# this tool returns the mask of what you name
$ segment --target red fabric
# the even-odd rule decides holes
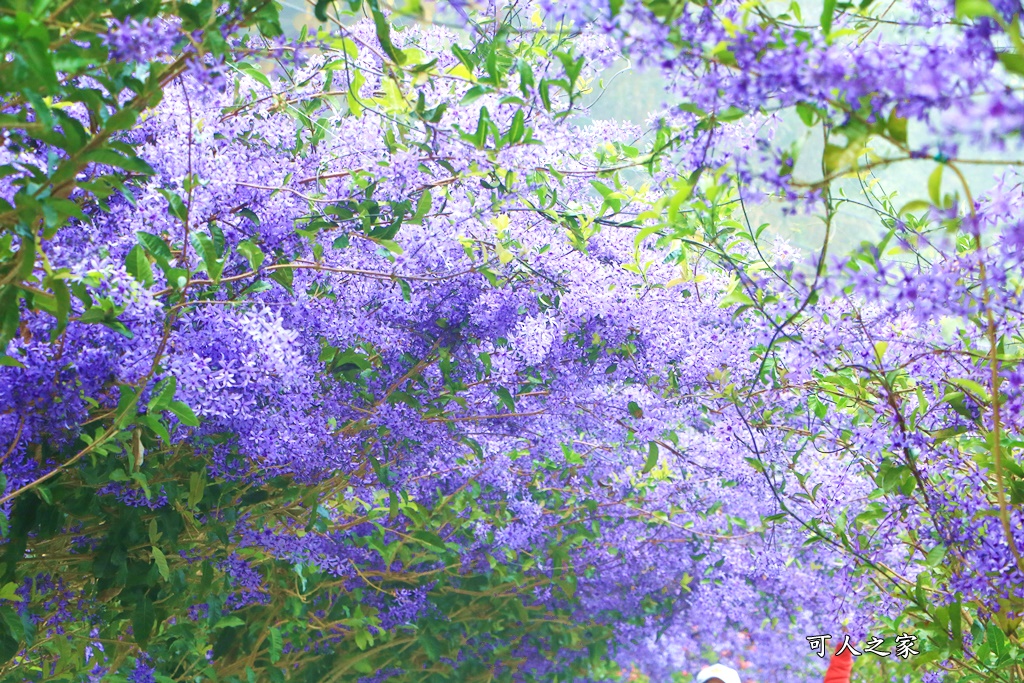
[[[853,664],[853,659],[851,651],[848,648],[841,653],[832,657],[827,671],[825,676],[824,683],[849,683]]]

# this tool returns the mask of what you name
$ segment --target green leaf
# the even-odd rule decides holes
[[[495,246],[495,251],[498,255],[499,261],[503,266],[511,262],[515,257],[513,253],[507,249],[502,244],[498,243]]]
[[[283,649],[283,639],[280,630],[276,627],[271,627],[269,634],[269,658],[272,663],[276,663],[281,657]]]
[[[157,546],[152,546],[151,548],[153,559],[158,568],[161,577],[166,581],[168,581],[170,577],[168,563],[164,554]]]
[[[135,124],[140,113],[131,107],[127,107],[117,111],[108,118],[104,127],[109,131],[129,130]]]
[[[940,164],[933,170],[928,179],[928,188],[929,196],[934,205],[939,205],[941,202],[941,183],[944,166]]]
[[[139,232],[138,235],[139,242],[146,248],[146,250],[158,260],[169,261],[171,257],[171,253],[169,248],[164,240],[158,236],[147,232]]]
[[[960,415],[973,421],[975,419],[973,414],[966,404],[966,398],[963,392],[952,392],[943,396],[943,401],[947,403]]]
[[[142,422],[165,444],[171,444],[171,437],[169,431],[160,416],[153,414],[148,414],[141,417]]]
[[[417,203],[416,211],[410,219],[409,222],[415,224],[420,224],[425,216],[429,213],[432,205],[432,196],[429,188],[424,190]]]
[[[552,83],[549,79],[542,79],[538,85],[537,90],[541,98],[543,104],[546,111],[550,111],[552,108],[550,90]]]
[[[928,552],[924,563],[929,567],[935,568],[940,565],[945,557],[947,550],[946,546],[938,545]]]
[[[481,107],[479,114],[478,123],[477,127],[474,133],[468,136],[468,140],[474,144],[478,149],[483,149],[486,145],[491,121],[487,107]]]
[[[365,83],[365,78],[361,71],[355,71],[351,76],[351,80],[348,88],[346,92],[346,100],[352,115],[358,118],[362,115],[364,108],[359,98],[360,87]]]
[[[583,56],[574,60],[572,56],[569,52],[560,52],[555,53],[562,64],[569,82],[569,87],[565,89],[571,92],[571,86],[575,84],[583,67],[584,61]]]
[[[0,287],[0,348],[4,348],[7,342],[17,334],[20,318],[20,309],[18,303],[21,297],[21,291],[16,287],[12,286]],[[5,354],[0,361],[0,366],[25,367],[21,362]]]
[[[821,25],[823,34],[827,37],[831,32],[832,22],[836,4],[836,0],[824,0],[820,23]]]
[[[204,233],[196,231],[191,234],[191,240],[193,245],[203,262],[205,269],[211,280],[215,283],[219,283],[221,274],[224,267],[224,261],[218,257],[216,245],[213,239],[208,235]]]
[[[629,414],[633,417],[639,419],[643,417],[643,411],[641,407],[634,401],[630,401],[627,406]]]
[[[894,107],[888,116],[887,127],[892,138],[900,143],[907,144],[907,138],[908,120],[898,115]]]
[[[417,636],[417,640],[422,646],[431,662],[435,662],[441,657],[441,642],[431,634],[425,631],[420,631]]]
[[[424,530],[416,530],[410,534],[412,537],[425,543],[436,547],[442,550],[446,549],[444,542],[438,535],[432,532]]]
[[[251,240],[245,240],[237,245],[236,251],[244,257],[248,261],[251,270],[258,270],[264,261],[266,257],[262,250]]]
[[[644,240],[653,235],[659,234],[663,229],[663,225],[653,225],[644,228],[637,233],[634,238],[634,247],[638,249]]]
[[[741,119],[746,116],[746,112],[744,110],[734,106],[731,106],[721,112],[717,112],[714,117],[717,121],[724,122],[733,122]]]
[[[143,596],[137,604],[131,618],[134,640],[141,645],[144,645],[149,639],[155,625],[156,616],[153,602],[148,597]]]
[[[1005,635],[1001,629],[994,623],[990,622],[987,626],[986,641],[990,649],[997,657],[1001,657],[1004,653],[1006,649],[1006,640]]]
[[[1014,74],[1024,76],[1024,56],[1014,52],[999,52],[998,59],[1007,71]]]
[[[19,641],[8,634],[0,630],[0,663],[5,663],[12,659],[15,655],[21,649],[21,645]]]
[[[353,633],[354,639],[358,648],[361,650],[365,650],[374,644],[374,639],[367,628],[363,627],[355,629]]]
[[[38,494],[41,499],[49,505],[53,505],[53,498],[52,494],[50,490],[47,486],[37,486],[35,489],[35,493]]]
[[[188,209],[185,205],[183,200],[178,194],[162,188],[159,192],[164,196],[168,203],[168,211],[177,219],[184,223],[188,222]]]
[[[960,378],[952,378],[947,380],[952,384],[962,389],[985,402],[991,402],[991,397],[986,387],[978,382],[972,380]]]
[[[245,625],[245,621],[236,616],[228,616],[222,617],[214,624],[214,630],[225,628],[229,628],[243,626]]]
[[[138,483],[142,488],[147,500],[151,500],[152,497],[150,489],[148,485],[148,480],[145,474],[139,471],[133,471],[130,476],[130,479]]]
[[[95,163],[111,166],[125,170],[151,175],[155,172],[149,164],[137,156],[121,154],[111,149],[99,149],[89,154],[85,160]]]
[[[253,65],[242,62],[238,62],[237,67],[239,70],[265,87],[269,89],[273,87],[269,78],[261,71]],[[325,19],[321,19],[323,22]]]
[[[203,498],[205,490],[206,478],[205,469],[201,472],[191,472],[190,477],[188,499],[188,506],[193,509]]]
[[[955,14],[958,19],[975,19],[981,17],[988,17],[995,18],[1000,17],[991,3],[987,0],[956,0],[955,5]]]
[[[796,111],[799,117],[804,124],[809,127],[814,125],[820,118],[820,115],[814,106],[801,102],[796,105]]]
[[[474,55],[458,45],[453,45],[451,49],[453,54],[460,62],[470,74],[473,74],[478,61]]]
[[[387,239],[379,239],[375,241],[390,252],[399,255],[403,253],[403,249],[398,243],[393,240]]]
[[[322,22],[328,21],[327,10],[333,4],[333,0],[317,0],[314,7],[314,14],[317,19]]]
[[[389,58],[393,60],[396,64],[401,65],[406,61],[406,56],[403,51],[396,48],[393,44],[390,37],[390,23],[380,8],[378,0],[365,0],[372,14],[378,40],[382,48]]]
[[[185,403],[181,401],[175,400],[170,403],[169,410],[176,415],[181,423],[186,426],[194,427],[199,426],[200,423],[198,418],[189,406]]]
[[[143,246],[136,244],[129,252],[126,258],[126,269],[129,274],[139,282],[148,287],[152,286],[153,282],[153,272]]]
[[[65,281],[60,279],[53,279],[49,282],[53,292],[56,308],[56,316],[58,324],[56,330],[59,335],[66,328],[71,310],[71,293]]]
[[[159,412],[167,409],[176,391],[176,377],[170,376],[160,381],[154,388],[153,394],[147,406],[147,412]]]
[[[289,267],[274,269],[270,274],[270,278],[281,285],[291,294],[293,294],[293,283],[294,275],[293,268]]]
[[[647,474],[657,465],[659,454],[659,446],[652,440],[649,444],[649,451],[641,474]]]
[[[961,651],[963,643],[962,626],[961,603],[957,601],[949,604],[949,618],[952,640],[952,649],[955,651]]]
[[[829,174],[833,173],[843,165],[848,156],[846,147],[842,147],[831,143],[825,145],[822,159],[825,170]]]
[[[12,608],[7,606],[0,607],[0,620],[7,628],[12,637],[20,640],[26,636],[25,629],[26,624]]]
[[[524,114],[522,109],[518,109],[514,114],[508,134],[508,142],[511,144],[515,144],[522,140],[525,131]]]
[[[515,411],[516,407],[514,398],[509,390],[504,387],[494,387],[494,392],[499,398],[500,402],[504,405],[511,411]]]
[[[461,105],[467,105],[487,94],[493,92],[493,88],[485,85],[475,85],[469,89],[463,97],[460,102]]]
[[[393,490],[389,492],[389,509],[388,514],[389,520],[393,521],[398,518],[399,510],[399,504],[400,502],[399,497],[396,491]]]
[[[219,258],[225,255],[226,242],[224,234],[222,230],[216,222],[210,222],[207,227],[214,247],[214,255]]]
[[[140,394],[132,387],[124,385],[119,385],[118,390],[120,395],[116,411],[118,417],[116,422],[120,426],[124,426],[134,419],[137,412],[136,407],[140,398]]]
[[[56,72],[52,59],[52,54],[47,44],[35,38],[19,41],[17,56],[21,57],[26,65],[40,80],[41,84],[50,89],[56,89],[58,85]],[[39,86],[30,86],[33,90]]]
[[[899,210],[898,215],[902,216],[908,213],[921,211],[928,209],[932,206],[929,202],[922,200],[912,200],[908,202]]]
[[[530,96],[530,92],[529,88],[534,85],[534,76],[532,68],[527,60],[521,60],[518,67],[520,78],[520,88],[526,98]]]

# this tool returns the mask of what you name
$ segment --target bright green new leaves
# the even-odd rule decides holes
[[[986,17],[995,18],[1000,16],[989,0],[956,0],[955,5],[955,12],[957,17],[963,19],[976,19],[982,17]]]
[[[224,236],[216,224],[210,223],[210,234],[197,231],[191,234],[191,241],[202,262],[207,274],[214,284],[218,284],[225,264]]]
[[[823,0],[822,12],[820,21],[823,34],[827,37],[831,32],[832,22],[836,7],[836,0]]]

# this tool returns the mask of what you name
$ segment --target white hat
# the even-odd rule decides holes
[[[715,678],[719,679],[724,683],[742,683],[739,674],[734,669],[720,664],[715,664],[702,669],[697,675],[695,683],[702,683]]]

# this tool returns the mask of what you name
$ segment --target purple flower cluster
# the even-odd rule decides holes
[[[400,626],[414,624],[432,610],[433,606],[428,597],[431,586],[427,585],[416,589],[397,589],[392,604],[382,613],[380,621],[380,630],[392,630]]]
[[[128,679],[130,683],[156,683],[155,670],[148,662],[146,657],[140,657],[137,661]]]
[[[342,494],[316,503],[314,521],[242,519],[232,531],[236,551],[218,564],[236,592],[228,607],[236,610],[268,601],[259,556],[338,579],[349,592],[372,587],[367,575],[441,570],[388,556],[386,549],[417,538],[412,515],[390,511],[386,533],[368,516],[398,492],[407,509],[434,510],[460,491],[474,490],[473,506],[426,537],[433,547],[459,544],[458,573],[527,566],[529,602],[614,627],[618,659],[658,677],[693,666],[708,648],[765,676],[813,677],[812,665],[793,675],[793,645],[812,633],[844,628],[859,638],[908,606],[906,595],[878,593],[865,566],[912,586],[939,551],[951,553],[957,568],[933,587],[946,600],[973,601],[993,613],[1024,598],[1024,578],[1007,541],[1024,548],[1024,511],[993,511],[993,462],[982,456],[1001,404],[998,429],[1013,441],[1024,431],[1024,365],[990,344],[1019,337],[1024,197],[1012,172],[972,206],[954,205],[910,223],[884,203],[900,258],[876,245],[826,263],[802,261],[782,245],[769,254],[703,226],[743,228],[739,192],[723,204],[702,185],[660,247],[640,231],[669,208],[677,167],[732,170],[746,193],[756,181],[812,207],[836,201],[819,188],[798,193],[774,146],[780,109],[804,104],[853,135],[855,115],[913,117],[935,140],[954,132],[979,144],[1020,130],[1018,94],[992,89],[997,77],[991,25],[953,31],[942,7],[863,44],[803,34],[785,24],[754,24],[738,2],[687,6],[667,24],[642,3],[626,1],[614,17],[578,1],[557,7],[585,29],[585,48],[599,64],[615,45],[666,74],[678,106],[660,119],[675,141],[645,188],[615,186],[633,206],[613,211],[595,195],[600,154],[642,137],[637,127],[604,122],[573,128],[547,111],[536,87],[512,79],[505,91],[476,97],[466,79],[435,79],[416,86],[425,106],[440,112],[430,126],[410,125],[378,55],[362,49],[352,63],[363,81],[337,100],[320,99],[337,84],[329,53],[312,57],[287,80],[227,75],[224,64],[194,56],[156,110],[127,135],[156,171],[151,177],[46,241],[48,258],[107,315],[103,326],[82,321],[83,301],[59,336],[52,316],[29,312],[7,354],[22,365],[0,367],[0,443],[11,445],[2,465],[10,491],[51,466],[36,443],[55,453],[119,404],[118,386],[170,382],[199,423],[168,415],[171,437],[208,461],[215,476],[257,483],[281,473],[308,484],[343,480]],[[365,599],[376,632],[399,630],[435,613],[430,586],[381,589]],[[119,59],[151,59],[173,48],[173,31],[161,23],[115,22],[106,41]],[[393,34],[399,48],[421,50],[442,74],[457,69],[453,31],[415,26]],[[485,109],[500,132],[522,123],[542,145],[469,143]],[[101,489],[129,506],[162,507],[168,500],[116,483]],[[515,654],[539,677],[557,666],[536,643],[523,642]],[[73,591],[44,581],[54,617],[67,615]],[[152,281],[121,264],[145,245]],[[374,41],[375,27],[365,22],[345,29],[359,46]],[[735,110],[767,113],[723,126],[706,123]],[[804,541],[819,530],[841,531],[848,544]],[[564,66],[537,61],[535,80],[558,78]],[[556,548],[569,526],[589,529],[584,541]],[[132,680],[153,680],[150,663],[139,659]],[[152,266],[163,252],[185,275]],[[555,578],[573,573],[573,602]],[[194,605],[189,618],[208,616],[211,605]],[[392,220],[428,207],[393,231]],[[925,41],[921,26],[943,26]],[[558,169],[557,183],[537,170]]]
[[[111,21],[107,32],[103,37],[103,41],[110,51],[110,55],[113,60],[124,61],[147,62],[165,56],[171,52],[179,37],[179,32],[175,25],[163,18],[151,17],[140,21],[133,18]]]
[[[231,596],[226,607],[233,610],[252,604],[264,604],[271,598],[265,589],[263,575],[247,561],[236,553],[232,553],[229,557],[220,563],[219,568],[228,575],[233,587],[238,592]]]

